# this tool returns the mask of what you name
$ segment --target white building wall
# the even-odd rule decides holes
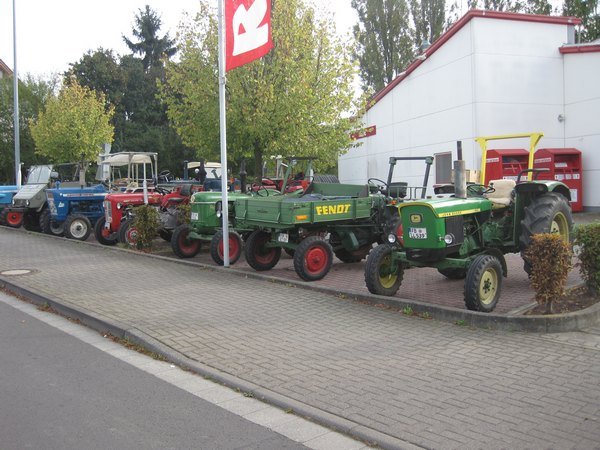
[[[600,85],[599,81],[600,67],[600,52],[592,53],[564,54],[565,88],[565,119],[564,124],[565,134],[564,147],[573,147],[582,151],[583,179],[583,203],[586,210],[600,211]]]
[[[363,144],[339,158],[339,178],[344,183],[365,183],[370,176],[386,180],[389,156],[422,156],[451,151],[456,156],[456,141],[461,139],[467,168],[480,169],[481,151],[473,139],[482,136],[537,132],[545,133],[537,148],[576,147],[584,152],[584,207],[600,209],[600,84],[597,77],[600,72],[600,53],[561,54],[559,48],[572,38],[572,27],[567,25],[474,17],[425,61],[368,111],[363,118],[364,126],[377,126],[377,134],[359,141]],[[412,185],[420,184],[424,167],[422,163],[398,164],[394,179],[407,181]],[[529,139],[493,141],[487,148],[529,148]],[[429,186],[435,182],[435,173],[433,169]]]

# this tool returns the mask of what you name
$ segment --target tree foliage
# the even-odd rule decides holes
[[[562,14],[565,16],[574,16],[582,19],[581,29],[576,31],[578,42],[590,42],[600,38],[600,15],[598,11],[598,0],[564,0]]]
[[[301,0],[273,1],[272,18],[273,50],[263,58],[227,73],[227,134],[229,155],[236,161],[250,157],[254,159],[255,174],[259,174],[263,155],[307,155],[319,157],[320,168],[331,167],[337,160],[338,151],[349,146],[351,142],[349,137],[350,119],[341,116],[353,107],[352,81],[355,71],[351,58],[350,46],[335,35],[335,27],[331,21],[318,21],[313,10]],[[207,3],[203,0],[200,12],[194,21],[180,30],[180,62],[167,63],[167,79],[161,86],[161,97],[167,103],[169,116],[185,144],[198,149],[198,156],[210,159],[217,158],[219,151],[219,119],[217,57],[217,26],[215,18]]]
[[[30,120],[36,118],[48,98],[52,96],[57,83],[56,79],[44,79],[28,76],[23,80],[19,80],[19,110],[20,160],[26,168],[33,164],[45,162],[44,158],[34,153],[35,148],[29,125]],[[6,77],[0,80],[0,184],[15,184],[14,147],[14,113],[13,79]]]
[[[78,84],[74,79],[69,84],[64,86],[57,97],[50,97],[46,103],[45,110],[40,113],[38,118],[30,120],[31,133],[36,145],[36,152],[54,162],[93,161],[96,157],[102,144],[112,142],[114,129],[110,122],[113,112],[111,105],[107,109],[104,94],[96,92]]]
[[[354,55],[359,61],[361,77],[365,91],[378,91],[393,80],[413,59],[415,52],[414,37],[416,32],[409,26],[410,20],[410,10],[405,0],[352,0],[352,6],[358,13],[359,23],[354,26],[354,35],[358,44]],[[426,32],[424,22],[420,22],[419,33]]]
[[[152,67],[162,64],[162,59],[171,57],[178,51],[174,45],[175,41],[169,38],[168,33],[162,37],[157,36],[162,24],[162,22],[159,15],[147,5],[144,10],[139,9],[135,19],[135,24],[132,30],[133,36],[138,39],[136,43],[123,35],[123,40],[134,55],[141,54],[144,70],[148,70]]]

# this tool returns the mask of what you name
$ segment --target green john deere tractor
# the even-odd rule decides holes
[[[573,222],[569,203],[570,193],[567,185],[554,181],[520,181],[522,173],[543,171],[539,169],[529,169],[522,172],[516,181],[503,179],[491,181],[489,186],[475,185],[465,186],[464,165],[462,174],[458,165],[456,193],[426,200],[405,202],[398,206],[402,227],[388,236],[389,243],[377,247],[370,253],[365,268],[365,281],[370,293],[393,296],[401,285],[406,267],[435,267],[442,275],[452,279],[465,279],[464,298],[467,309],[484,312],[492,312],[500,297],[503,276],[507,276],[507,266],[503,254],[520,252],[525,261],[525,271],[531,272],[531,264],[525,259],[523,251],[530,245],[532,235],[540,233],[558,233],[568,242],[571,237]]]

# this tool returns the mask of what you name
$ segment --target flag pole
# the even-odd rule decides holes
[[[19,107],[18,83],[17,62],[17,49],[16,40],[17,36],[16,29],[16,9],[15,0],[13,0],[13,64],[14,110],[14,142],[15,164],[15,183],[18,189],[21,187],[21,182],[20,141]]]
[[[227,158],[226,137],[226,111],[225,88],[226,84],[225,65],[225,37],[224,14],[224,0],[218,0],[218,7],[219,61],[219,99],[220,121],[220,140],[221,162],[221,179],[222,201],[222,216],[223,238],[223,267],[229,267],[229,262],[228,207],[228,194],[227,190],[228,184]]]

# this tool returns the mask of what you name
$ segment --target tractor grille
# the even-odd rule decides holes
[[[27,200],[25,199],[13,199],[13,205],[16,207],[26,208],[28,206],[27,204]]]
[[[457,216],[451,217],[446,218],[446,234],[452,234],[454,237],[454,245],[458,244],[462,244],[464,241],[464,218],[461,216]]]
[[[111,223],[112,221],[112,215],[111,202],[109,201],[104,201],[105,223]]]

